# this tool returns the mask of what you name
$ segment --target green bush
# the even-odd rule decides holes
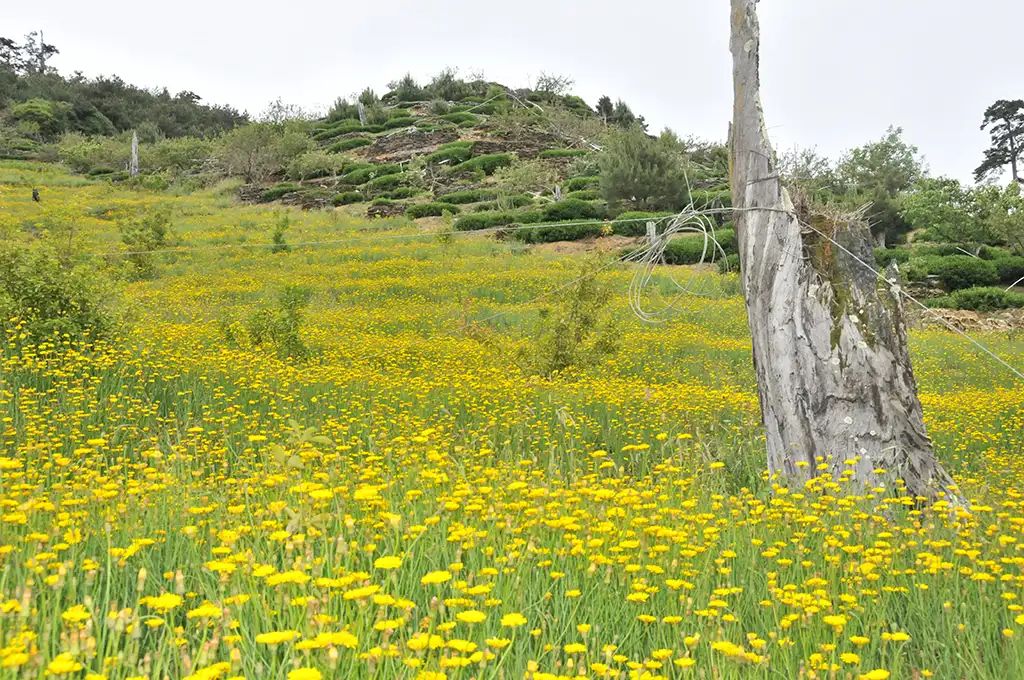
[[[333,204],[337,206],[361,202],[364,200],[363,194],[358,191],[349,191],[345,192],[342,192],[335,195],[332,200]]]
[[[599,189],[600,185],[600,176],[593,176],[591,177],[577,177],[566,180],[563,185],[563,189],[570,192],[575,191],[579,191],[587,189]]]
[[[377,178],[402,172],[402,166],[395,164],[380,164],[354,170],[345,174],[340,180],[346,184],[355,185],[360,185]]]
[[[382,126],[387,130],[412,126],[415,124],[415,119],[408,117],[402,118],[391,118]]]
[[[463,124],[467,123],[471,125],[476,125],[482,122],[480,118],[470,113],[464,112],[454,112],[440,116],[441,119],[457,124]]]
[[[492,212],[476,213],[459,217],[454,224],[454,229],[458,231],[470,231],[504,226],[515,223],[524,224],[535,224],[545,220],[543,213],[535,211]]]
[[[424,191],[415,187],[403,186],[405,187],[398,187],[389,191],[380,194],[381,197],[391,199],[404,199],[416,196]]]
[[[512,154],[491,154],[474,157],[463,163],[458,167],[463,170],[480,170],[486,175],[491,175],[499,168],[509,166],[514,162],[515,158]]]
[[[438,200],[453,204],[465,204],[488,200],[492,200],[498,197],[500,191],[493,189],[471,189],[447,194],[438,197]]]
[[[647,235],[647,220],[656,221],[658,232],[663,231],[669,220],[659,218],[672,217],[675,213],[668,212],[651,212],[632,211],[619,214],[612,223],[612,230],[614,234],[634,237]]]
[[[339,141],[327,147],[327,151],[331,153],[337,153],[369,145],[373,143],[372,139],[361,137],[354,137]]]
[[[605,216],[604,210],[595,203],[573,198],[568,198],[561,201],[547,204],[543,209],[544,220],[549,222],[577,220],[599,219]]]
[[[902,249],[876,248],[874,252],[877,265],[881,269],[885,269],[893,262],[900,264],[904,264],[910,261],[913,254],[910,250]]]
[[[725,258],[717,257],[717,263],[718,271],[723,274],[728,273],[738,273],[740,270],[740,257],[738,253],[727,254]]]
[[[714,237],[720,248],[727,254],[736,254],[738,251],[738,245],[736,235],[734,229],[724,227],[714,230]]]
[[[714,248],[713,242],[700,235],[690,235],[671,239],[664,250],[664,258],[666,263],[672,265],[679,265],[696,264],[702,261],[707,262],[721,258],[721,253]]]
[[[432,164],[437,164],[446,163],[451,166],[460,164],[468,160],[472,154],[472,143],[457,145],[443,145],[435,152],[424,157],[425,162]]]
[[[696,189],[690,191],[690,198],[696,210],[704,210],[709,208],[720,207],[728,208],[732,206],[732,198],[730,190],[700,190]]]
[[[582,190],[570,192],[566,195],[566,198],[579,200],[592,201],[600,199],[600,191],[596,189],[589,189],[585,190]]]
[[[289,164],[287,172],[288,178],[297,181],[332,176],[340,174],[346,169],[347,159],[334,153],[329,153],[322,150],[312,150],[294,158]]]
[[[988,312],[1012,308],[1024,308],[1024,293],[1008,292],[996,287],[976,287],[958,290],[949,295],[926,301],[927,306],[935,308],[939,307],[982,312]]]
[[[405,173],[397,173],[384,175],[368,181],[363,184],[364,190],[375,191],[387,191],[398,187],[410,181],[411,177]]]
[[[474,212],[479,212],[495,210],[496,211],[507,211],[511,209],[526,207],[533,205],[534,201],[531,196],[524,194],[513,194],[509,195],[503,195],[497,200],[480,203],[473,207]]]
[[[993,261],[997,269],[1000,282],[1009,285],[1018,282],[1024,275],[1024,257],[1004,257]]]
[[[274,201],[279,199],[286,195],[298,192],[303,191],[303,187],[293,183],[280,183],[274,187],[263,191],[260,196],[260,202],[266,203]]]
[[[447,212],[455,214],[461,210],[456,206],[452,204],[436,202],[425,203],[413,205],[406,209],[405,213],[406,217],[413,219],[429,216],[440,216]]]
[[[540,224],[533,228],[514,231],[511,235],[514,239],[527,243],[544,243],[562,241],[575,241],[590,237],[596,237],[601,235],[604,224],[601,220],[585,223],[573,223],[569,225],[548,224]]]
[[[54,251],[45,247],[30,248],[7,242],[0,241],[0,337],[15,337],[24,334],[26,341],[36,343],[44,340],[59,341],[64,334],[74,340],[107,336],[114,330],[115,321],[110,301],[113,289],[108,280],[94,268],[62,262]],[[6,335],[9,329],[17,329],[17,333]]]
[[[539,152],[538,157],[542,159],[557,158],[576,157],[585,155],[590,152],[584,149],[550,149]]]
[[[300,360],[307,359],[314,353],[301,338],[301,329],[305,314],[313,295],[312,288],[296,285],[289,285],[280,294],[277,309],[265,308],[256,312],[249,317],[244,325],[251,346],[258,348],[268,346],[273,348],[279,357]]]
[[[999,279],[999,273],[995,263],[964,255],[954,255],[937,258],[931,267],[929,273],[937,276],[945,289],[950,292],[966,288],[987,286],[997,283]]]
[[[101,167],[97,167],[89,170],[86,174],[88,176],[93,177],[110,174],[117,172],[114,168]]]
[[[171,212],[169,208],[150,208],[128,215],[118,216],[117,223],[122,242],[130,252],[123,260],[128,270],[126,275],[133,280],[145,280],[153,278],[156,273],[156,261],[152,251],[160,250],[170,245],[173,238]]]

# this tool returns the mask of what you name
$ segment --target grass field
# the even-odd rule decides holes
[[[234,205],[228,188],[181,197],[131,192],[28,164],[0,163],[0,234],[28,241],[36,223],[73,222],[75,252],[118,267],[121,245],[112,216],[138,206],[172,205],[181,246],[202,249],[160,255],[158,279],[124,285],[125,331],[115,340],[72,348],[26,345],[13,322],[0,362],[0,677],[139,678],[533,678],[1024,678],[1024,385],[957,336],[931,331],[912,334],[911,343],[928,426],[940,456],[972,502],[971,515],[924,507],[881,488],[859,496],[842,480],[820,479],[804,488],[776,488],[766,477],[744,306],[734,294],[654,327],[641,324],[627,307],[628,266],[608,267],[597,278],[613,287],[622,349],[599,367],[546,379],[523,374],[511,356],[551,296],[526,304],[578,277],[580,257],[537,252],[472,235],[444,243],[405,220],[366,223],[339,213],[292,213],[287,242],[333,241],[275,254],[267,248],[211,248],[268,242],[277,217],[269,208]],[[272,300],[290,283],[315,291],[302,337],[318,354],[296,363],[227,343],[224,329]],[[1003,334],[982,339],[1011,363],[1024,366],[1024,339]],[[42,204],[30,201],[32,185],[42,186]],[[736,284],[710,275],[724,291]]]

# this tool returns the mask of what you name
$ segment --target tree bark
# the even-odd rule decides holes
[[[139,174],[138,141],[137,132],[133,131],[131,146],[131,155],[129,167],[129,176],[134,177]]]
[[[780,179],[775,156],[766,132],[759,92],[759,31],[755,0],[733,0],[731,49],[734,61],[734,117],[731,133],[732,191],[743,281],[770,473],[798,483],[826,474],[849,477],[858,485],[896,490],[902,483],[909,494],[933,500],[943,496],[955,503],[962,502],[951,479],[936,459],[926,432],[908,350],[901,299],[897,290],[898,275],[882,282],[865,264],[874,264],[871,232],[861,219],[835,219],[797,210]]]

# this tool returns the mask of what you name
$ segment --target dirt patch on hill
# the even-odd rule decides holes
[[[948,329],[947,324],[967,333],[1011,331],[1016,330],[1024,330],[1024,309],[1003,310],[998,312],[982,313],[967,310],[933,309],[926,311],[920,309],[911,311],[908,316],[911,327]]]
[[[401,162],[407,162],[415,156],[423,156],[437,151],[440,145],[458,140],[458,133],[453,130],[442,130],[429,132],[415,131],[401,131],[377,138],[373,144],[357,149],[356,153],[366,159],[384,163]]]
[[[566,254],[591,251],[604,252],[619,250],[641,243],[644,239],[637,237],[629,237],[617,235],[612,235],[605,237],[592,237],[576,241],[567,241],[539,244],[532,246],[533,250],[537,252],[546,252],[560,254]]]

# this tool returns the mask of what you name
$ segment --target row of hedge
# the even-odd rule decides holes
[[[461,217],[455,222],[454,229],[461,231],[468,231],[498,227],[516,223],[523,224],[535,224],[543,222],[557,222],[603,220],[607,217],[606,209],[598,204],[578,199],[566,199],[562,201],[546,204],[541,210],[523,211],[491,211],[475,213]]]
[[[1009,285],[1024,277],[1024,257],[1005,257],[995,260],[985,260],[965,255],[952,255],[946,256],[929,255],[921,257],[911,257],[906,259],[903,271],[909,281],[922,281],[931,276],[937,277],[944,289],[949,292],[975,287],[986,287],[1001,283]]]
[[[949,295],[931,299],[924,302],[928,306],[934,308],[945,308],[983,312],[988,312],[1012,308],[1024,308],[1024,293],[1009,292],[997,287],[975,287],[956,291]]]

